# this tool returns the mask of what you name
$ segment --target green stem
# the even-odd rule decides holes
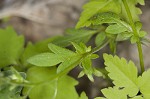
[[[106,42],[101,45],[96,47],[91,50],[91,53],[96,53],[97,52],[103,48],[107,45],[109,44],[110,40],[106,40],[104,41]]]
[[[123,0],[123,3],[126,10],[129,21],[133,31],[134,36],[138,38],[138,39],[137,43],[136,41],[139,55],[140,64],[142,74],[143,73],[145,69],[144,66],[144,61],[143,56],[141,43],[138,33],[134,24],[132,16],[128,5],[126,0]]]

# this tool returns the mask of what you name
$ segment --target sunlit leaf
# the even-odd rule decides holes
[[[106,69],[109,73],[108,76],[113,80],[113,84],[118,87],[126,89],[125,90],[127,94],[128,92],[129,96],[134,96],[138,93],[139,89],[137,85],[137,69],[132,61],[128,61],[130,62],[128,64],[127,61],[123,58],[120,59],[119,57],[115,56],[113,57],[112,55],[104,54],[105,65],[107,66]]]
[[[143,94],[144,98],[145,99],[150,99],[150,69],[146,71],[141,75],[143,76],[139,76],[138,79],[138,85],[141,93]]]

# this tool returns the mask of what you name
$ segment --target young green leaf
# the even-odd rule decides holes
[[[124,30],[126,27],[126,30],[131,31],[132,31],[131,26],[127,23],[121,20],[120,16],[114,13],[110,12],[103,12],[105,13],[100,13],[96,15],[88,21],[92,23],[90,24],[96,25],[100,25],[106,23],[110,24],[115,23],[119,25],[119,26],[123,28],[124,26]]]
[[[24,44],[24,40],[23,36],[17,36],[16,32],[11,28],[9,27],[5,29],[0,29],[0,50],[1,48],[0,53],[0,61],[1,59],[0,64],[0,68],[6,66],[13,64],[17,64],[17,63],[19,60],[19,58],[23,50]]]
[[[85,53],[85,48],[82,47],[76,43],[72,42],[72,44],[75,49],[77,53],[81,54]]]
[[[66,76],[66,75],[60,78],[53,80],[50,81],[50,79],[56,75],[56,68],[45,68],[33,67],[29,69],[27,73],[27,80],[28,80],[32,83],[38,83],[36,84],[32,87],[31,88],[25,87],[23,93],[25,96],[29,90],[29,98],[32,99],[69,99],[67,98],[72,99],[78,99],[79,96],[78,95],[74,87],[78,82],[72,78],[68,76]]]
[[[103,44],[106,38],[106,36],[105,32],[101,32],[103,33],[100,33],[96,36],[95,41],[96,46],[99,46]]]
[[[106,28],[105,32],[107,33],[114,34],[118,34],[123,32],[128,31],[126,27],[123,26],[118,24],[113,24],[115,25],[111,25]]]
[[[72,51],[58,46],[54,44],[50,43],[49,45],[48,43],[48,47],[53,53],[57,54],[70,56],[68,55],[74,55],[76,54]]]
[[[77,56],[75,52],[74,54],[74,52],[69,50],[55,45],[51,43],[49,44],[48,45],[49,49],[53,52],[55,53],[44,53],[36,55],[28,59],[27,61],[31,64],[38,66],[42,66],[46,67],[49,66],[53,66],[65,61]]]
[[[150,69],[146,71],[141,75],[143,76],[139,76],[138,79],[138,84],[140,91],[143,95],[144,99],[150,99]]]
[[[130,40],[131,42],[131,44],[133,44],[137,42],[138,41],[138,37],[137,37],[133,35]]]
[[[76,55],[68,58],[58,66],[57,71],[57,73],[59,73],[70,67],[73,67],[78,65],[79,64],[82,57],[81,55]]]
[[[59,37],[55,36],[57,37],[52,37],[41,41],[37,42],[34,44],[33,44],[30,42],[29,41],[21,57],[21,63],[25,66],[29,66],[28,62],[27,64],[27,59],[28,59],[33,56],[38,54],[43,53],[49,52],[49,49],[47,45],[53,41],[59,39]]]
[[[82,65],[84,69],[84,71],[88,78],[93,82],[94,82],[94,79],[92,75],[93,74],[93,70],[91,58],[88,56],[86,57],[82,60]]]
[[[62,55],[51,53],[41,53],[43,54],[39,54],[32,57],[27,60],[29,63],[37,66],[42,66],[46,67],[50,66],[54,66],[60,63],[61,61],[62,63],[65,59]]]
[[[120,19],[119,15],[116,14],[111,12],[105,12],[103,13],[99,13],[92,17],[89,21],[94,25],[100,25],[104,23],[122,23],[122,21]]]
[[[148,34],[146,33],[148,32],[142,31],[139,32],[139,37],[143,38],[144,37]]]
[[[138,32],[140,31],[142,27],[142,23],[138,21],[136,23],[135,21],[135,26]]]
[[[127,94],[128,93],[130,97],[131,95],[131,97],[136,95],[137,94],[139,90],[137,84],[137,69],[132,61],[128,61],[130,62],[128,64],[127,61],[123,58],[119,59],[119,57],[115,56],[114,57],[111,55],[104,54],[105,65],[107,66],[106,69],[109,73],[108,76],[113,80],[113,84],[118,87],[124,88]]]
[[[77,53],[82,54],[87,53],[85,52],[90,52],[91,51],[91,47],[89,46],[90,47],[85,47],[87,46],[83,43],[78,44],[73,42],[72,43],[72,44],[75,49]]]
[[[91,1],[84,5],[83,8],[84,9],[82,13],[78,23],[77,22],[76,28],[80,28],[85,26],[88,25],[89,25],[88,20],[96,14],[99,13],[106,12],[110,11],[118,14],[119,13],[121,12],[121,8],[118,1],[114,0],[116,1],[112,0],[91,0]]]
[[[87,56],[83,58],[81,64],[82,62],[83,71],[80,72],[78,76],[79,78],[83,76],[84,74],[88,76],[86,77],[88,77],[90,81],[94,82],[93,74],[96,76],[100,77],[104,75],[103,74],[95,68],[92,66],[92,63],[93,55],[95,56],[94,54],[90,54],[88,55]],[[98,57],[94,57],[96,58]]]
[[[117,35],[116,41],[122,41],[130,39],[133,35],[133,33],[129,32],[123,32],[125,33],[121,33]]]

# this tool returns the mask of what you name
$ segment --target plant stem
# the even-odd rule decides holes
[[[107,45],[109,45],[107,44],[111,41],[110,40],[106,40],[104,41],[106,42],[101,45],[96,47],[91,50],[91,53],[96,53],[97,52],[103,48]]]
[[[138,38],[138,39],[137,43],[136,41],[139,55],[140,64],[142,74],[143,73],[145,69],[144,66],[144,61],[143,56],[141,43],[138,33],[134,24],[132,16],[128,5],[126,0],[123,0],[124,7],[125,7],[128,18],[133,31],[134,36]]]

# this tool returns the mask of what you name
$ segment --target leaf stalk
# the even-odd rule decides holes
[[[138,32],[137,31],[134,23],[133,20],[129,7],[126,0],[122,0],[123,2],[123,4],[125,8],[129,21],[133,31],[134,36],[138,38],[138,41],[136,42],[138,50],[140,63],[141,71],[142,74],[145,70],[144,65],[144,61],[142,47],[141,43]]]

